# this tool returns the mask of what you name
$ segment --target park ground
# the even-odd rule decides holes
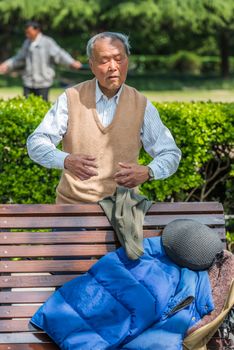
[[[207,90],[187,89],[180,91],[173,91],[169,90],[165,91],[141,91],[149,100],[154,101],[160,102],[173,101],[182,101],[186,102],[191,101],[202,101],[225,102],[234,102],[234,90]],[[22,95],[22,89],[19,87],[13,87],[9,88],[0,88],[0,98],[6,99],[11,98]],[[65,90],[61,88],[52,88],[50,94],[50,101],[54,102],[59,95]]]

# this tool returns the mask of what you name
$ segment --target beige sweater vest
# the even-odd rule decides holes
[[[68,102],[68,128],[63,140],[63,147],[64,151],[74,154],[82,154],[96,157],[98,175],[84,181],[81,180],[65,169],[62,174],[61,179],[57,188],[57,198],[56,202],[65,204],[81,202],[96,202],[106,197],[114,194],[117,185],[113,177],[117,170],[119,169],[118,162],[138,163],[137,162],[141,146],[140,133],[143,121],[147,99],[134,89],[124,84],[113,120],[109,126],[105,127],[100,122],[96,109],[95,92],[96,86],[95,79],[93,79],[66,90]]]

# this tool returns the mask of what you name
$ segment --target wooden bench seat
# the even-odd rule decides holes
[[[99,258],[107,253],[115,250],[119,245],[112,228],[99,205],[95,204],[60,205],[0,205],[0,253],[1,257],[0,266],[0,350],[26,350],[59,349],[46,334],[36,329],[28,321],[38,308],[56,288],[73,278],[87,271]],[[223,206],[219,203],[213,202],[208,203],[162,203],[154,204],[146,215],[144,225],[144,237],[150,237],[160,235],[164,226],[176,218],[188,218],[197,220],[208,225],[219,234],[226,247]],[[81,226],[86,230],[78,231]],[[70,260],[63,260],[68,256]],[[54,228],[60,231],[53,232]]]

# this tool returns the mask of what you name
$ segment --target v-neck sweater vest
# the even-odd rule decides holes
[[[145,97],[133,88],[124,84],[119,100],[113,120],[107,127],[103,126],[98,116],[96,109],[96,105],[95,92],[96,88],[95,79],[84,82],[66,90],[68,105],[68,124],[67,131],[63,139],[63,150],[67,153],[88,155],[96,157],[98,175],[94,176],[87,180],[82,181],[66,169],[63,172],[57,190],[57,203],[69,204],[80,202],[97,202],[115,193],[117,185],[114,179],[114,175],[119,168],[118,162],[137,163],[138,158],[141,145],[140,133],[143,121],[147,101]]]

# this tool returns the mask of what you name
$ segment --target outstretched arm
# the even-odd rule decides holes
[[[52,39],[51,38],[50,45],[50,55],[53,59],[56,64],[59,64],[67,66],[74,69],[79,69],[82,67],[82,63],[80,61],[76,60],[67,52],[62,48]]]
[[[5,74],[13,70],[23,67],[25,63],[25,59],[27,50],[28,42],[26,39],[25,41],[21,48],[17,53],[16,55],[8,59],[1,64],[0,65],[0,74]]]

